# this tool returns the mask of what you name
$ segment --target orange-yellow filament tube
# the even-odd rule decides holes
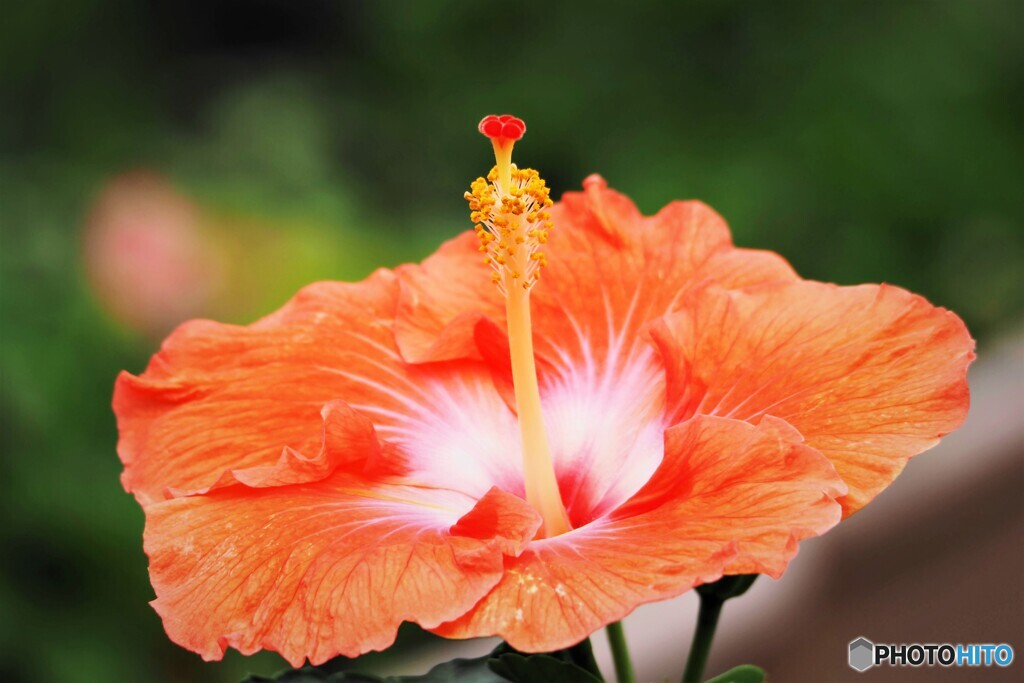
[[[521,436],[525,486],[527,500],[543,517],[543,535],[548,538],[568,532],[571,527],[557,484],[543,420],[534,356],[529,296],[530,291],[514,283],[506,274],[506,301],[507,323],[516,405]]]
[[[513,146],[511,142],[502,143],[495,139],[492,143],[496,161],[496,165],[499,173],[499,181],[502,193],[507,194],[510,192],[511,184],[511,155]]]

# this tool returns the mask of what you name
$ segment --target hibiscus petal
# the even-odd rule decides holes
[[[406,361],[418,363],[479,356],[474,339],[474,327],[479,320],[488,318],[504,322],[504,300],[491,281],[490,273],[478,249],[479,241],[473,232],[466,232],[446,242],[432,255],[419,264],[403,265],[396,270],[401,282],[401,291],[395,325],[395,333],[399,349]]]
[[[679,313],[669,316],[652,330],[667,367],[668,401],[676,420],[702,413],[755,421],[768,414],[785,419],[803,434],[808,444],[828,455],[851,490],[841,502],[847,515],[862,507],[897,477],[909,458],[935,445],[940,437],[960,426],[968,409],[967,367],[973,358],[973,341],[957,316],[899,288],[888,286],[841,287],[813,282],[772,284],[730,293],[711,286],[690,296]]]
[[[544,341],[558,348],[560,356],[588,358],[609,368],[639,352],[646,344],[641,332],[648,322],[677,308],[686,291],[710,279],[727,288],[769,281],[795,279],[796,275],[781,257],[765,252],[735,249],[726,223],[715,211],[700,201],[679,201],[668,204],[653,217],[643,217],[626,196],[609,189],[599,176],[589,177],[583,193],[569,192],[551,211],[556,226],[547,249],[549,266],[534,294],[535,325],[539,349],[546,351]],[[602,238],[613,233],[616,239]]]
[[[310,458],[286,446],[278,462],[270,466],[256,466],[225,471],[216,484],[200,493],[236,483],[240,483],[253,488],[263,488],[322,480],[340,466],[347,464],[378,464],[381,448],[371,421],[342,401],[331,401],[321,412],[323,419],[323,444],[317,456]],[[190,492],[174,491],[175,495],[185,495]]]
[[[756,426],[740,421],[702,416],[666,431],[665,459],[648,484],[624,505],[609,516],[558,537],[531,542],[518,557],[507,557],[505,574],[500,583],[466,615],[433,631],[448,637],[501,636],[517,649],[530,652],[549,651],[572,645],[604,625],[622,618],[640,604],[673,597],[700,583],[716,580],[724,573],[762,572],[778,577],[796,552],[797,540],[826,531],[839,521],[841,512],[833,497],[846,489],[825,456],[800,443],[798,433],[780,421],[767,420]]]
[[[137,377],[124,373],[118,378],[113,402],[120,433],[118,452],[126,467],[121,481],[144,505],[174,495],[207,490],[241,481],[254,487],[317,480],[344,463],[355,467],[378,454],[374,438],[358,436],[366,431],[365,414],[385,439],[417,415],[430,412],[433,399],[422,388],[439,375],[435,369],[411,367],[400,358],[394,339],[393,319],[399,288],[393,272],[380,271],[358,284],[318,283],[305,288],[281,310],[245,328],[206,321],[189,321],[170,336],[144,373]],[[445,367],[444,381],[454,385],[489,383],[489,370],[481,363],[461,362]],[[332,452],[324,449],[325,430],[335,432],[336,441],[349,441]],[[337,400],[330,422],[321,413],[326,403]]]
[[[540,525],[538,516],[523,500],[494,489],[474,505],[472,499],[451,492],[381,484],[368,484],[338,472],[318,482],[256,491],[240,487],[222,489],[209,494],[164,501],[148,506],[145,542],[156,599],[153,604],[172,640],[209,660],[220,659],[228,646],[247,654],[264,648],[278,651],[295,667],[307,658],[315,665],[339,654],[353,656],[390,646],[401,621],[413,621],[429,628],[463,614],[501,578],[503,553],[518,553]]]
[[[725,220],[700,201],[674,202],[652,217],[643,217],[627,196],[610,189],[598,175],[585,180],[585,192],[569,192],[550,210],[555,226],[544,249],[549,264],[533,291],[535,336],[538,356],[558,366],[567,357],[580,361],[589,356],[599,363],[618,355],[626,357],[641,344],[640,332],[645,323],[674,309],[688,289],[709,279],[729,288],[765,282],[796,279],[793,269],[780,257],[769,252],[734,248]],[[504,330],[504,300],[490,282],[490,269],[484,264],[473,232],[451,240],[421,266],[404,266],[398,272],[402,283],[396,333],[403,356],[412,363],[466,357],[480,357],[473,340],[476,321],[488,317]]]

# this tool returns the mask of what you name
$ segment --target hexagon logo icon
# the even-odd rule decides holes
[[[870,668],[874,665],[874,644],[870,641],[863,637],[860,637],[849,643],[849,666],[859,672],[863,672]]]

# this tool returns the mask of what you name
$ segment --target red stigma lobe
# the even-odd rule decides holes
[[[501,142],[513,142],[521,139],[526,130],[526,125],[522,120],[512,115],[506,114],[502,115],[490,115],[483,118],[478,125],[478,130],[487,137],[493,140]]]

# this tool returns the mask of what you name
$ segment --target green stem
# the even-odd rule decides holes
[[[701,683],[715,632],[725,600],[715,595],[701,593],[697,626],[692,643],[689,657],[683,678],[683,683]]]
[[[612,654],[618,683],[637,683],[626,641],[623,627],[621,622],[614,622],[605,627]]]

